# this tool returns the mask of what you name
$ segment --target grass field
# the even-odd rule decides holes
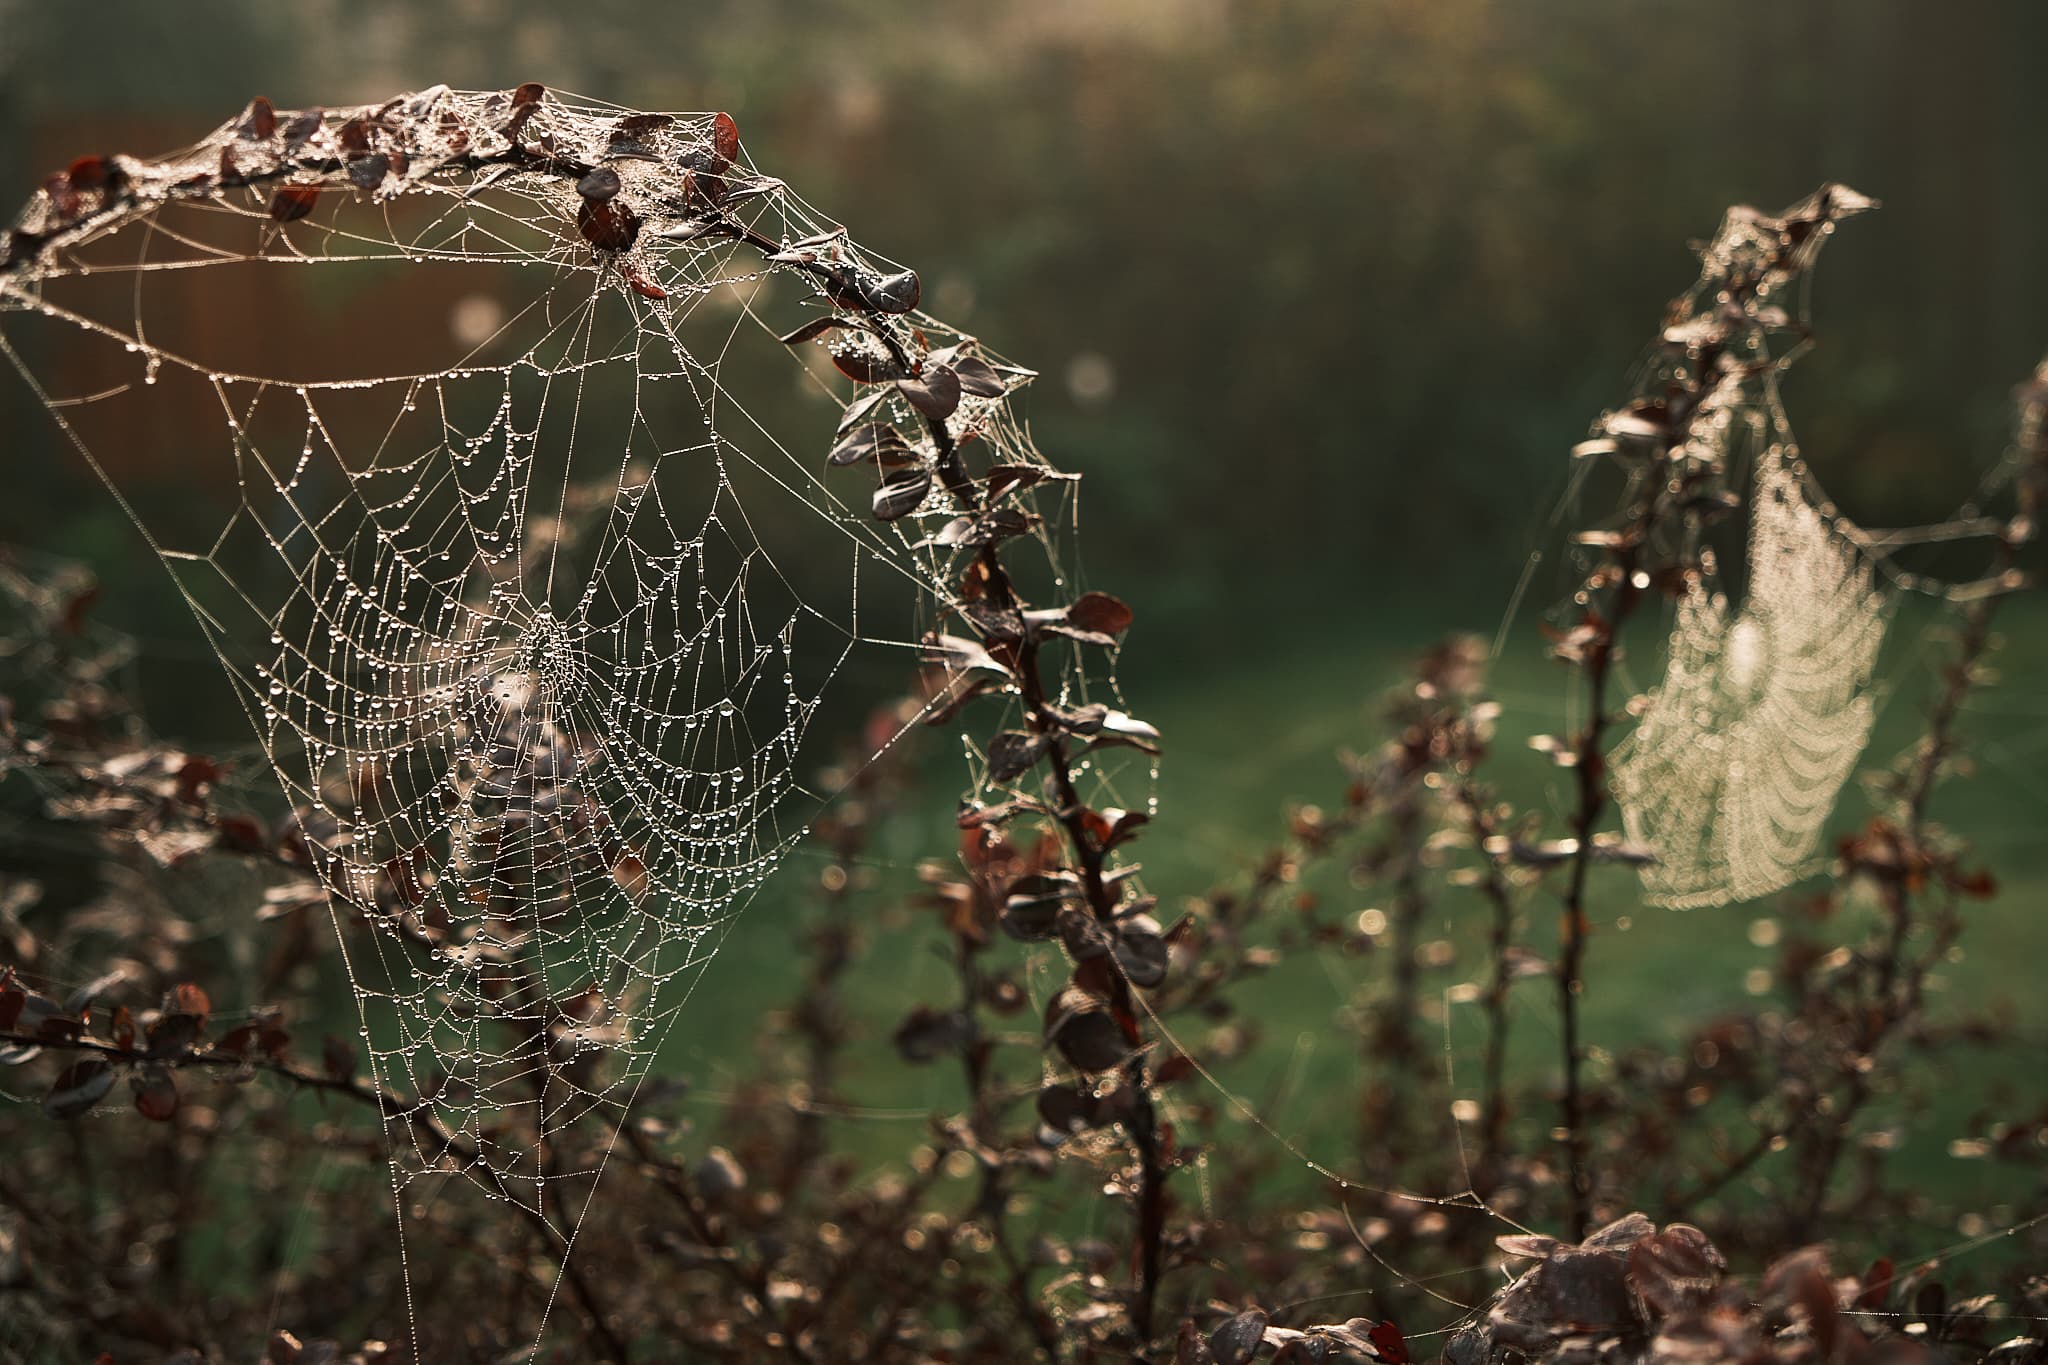
[[[1166,734],[1159,819],[1134,849],[1169,917],[1187,897],[1244,879],[1255,857],[1281,834],[1290,801],[1338,802],[1345,780],[1336,751],[1376,744],[1381,696],[1433,634],[1397,621],[1347,639],[1285,619],[1261,622],[1234,664],[1193,669],[1174,657],[1174,631],[1200,623],[1168,621],[1134,639],[1123,675],[1133,706]],[[2021,602],[2009,608],[1998,679],[1978,693],[1966,720],[1973,766],[1937,798],[1935,816],[1970,839],[1999,879],[1999,895],[1972,908],[1973,921],[1934,1009],[2009,1010],[2015,1041],[1998,1054],[1969,1053],[1963,1070],[1942,1076],[1927,1106],[1883,1116],[1901,1138],[1894,1158],[1916,1185],[1978,1210],[2021,1208],[2034,1193],[2030,1174],[1948,1156],[1947,1144],[1985,1097],[2002,1089],[2030,1107],[2041,1101],[2040,1045],[2048,1030],[2037,965],[2048,956],[2048,920],[2035,911],[2048,887],[2048,785],[2038,762],[2048,746],[2048,703],[2028,681],[2048,667],[2048,610]],[[871,1032],[855,1045],[846,1089],[867,1107],[846,1139],[856,1148],[900,1153],[906,1126],[960,1103],[957,1069],[903,1065],[887,1043],[888,1027],[915,1001],[948,1002],[957,991],[930,918],[910,908],[919,858],[950,856],[948,813],[961,776],[949,742],[928,744],[926,791],[886,831],[870,867],[875,886],[859,903],[878,931],[849,988]],[[1584,1019],[1592,1046],[1610,1051],[1673,1040],[1690,1025],[1747,1000],[1745,977],[1775,958],[1750,940],[1751,921],[1779,913],[1771,903],[1678,913],[1642,906],[1630,872],[1599,872]],[[1362,1061],[1353,1007],[1370,999],[1385,974],[1384,960],[1329,952],[1290,959],[1239,997],[1269,1038],[1255,1062],[1220,1069],[1221,1080],[1303,1150],[1341,1170],[1357,1170],[1354,1099]],[[671,1038],[667,1064],[692,1076],[707,1106],[749,1072],[750,1040],[794,990],[789,951],[824,855],[804,849],[737,923]],[[1493,670],[1494,693],[1506,707],[1493,775],[1503,792],[1559,830],[1571,799],[1551,765],[1525,745],[1529,735],[1564,728],[1570,679],[1529,628],[1508,637]],[[1887,764],[1914,736],[1945,648],[1942,622],[1929,605],[1903,605],[1880,665],[1887,691],[1865,768]],[[1518,989],[1514,1067],[1528,1080],[1545,1084],[1556,1075],[1557,1033],[1549,982],[1537,980]],[[1451,895],[1431,909],[1436,933],[1469,945],[1484,911]],[[1450,1007],[1449,1063],[1472,1068],[1480,1029],[1476,1005]],[[1545,952],[1554,940],[1550,894],[1530,901],[1530,945]],[[1830,828],[1848,829],[1871,815],[1870,799],[1852,782]],[[1331,892],[1370,907],[1383,892],[1342,885]],[[1432,975],[1438,989],[1479,968],[1470,964]],[[1054,968],[1046,961],[1032,979],[1040,1000]],[[1852,938],[1860,920],[1837,917],[1835,931]],[[1026,950],[1005,940],[994,951],[1018,961]],[[1271,1142],[1246,1127],[1242,1142]],[[1473,1094],[1467,1069],[1456,1091]]]
[[[1492,635],[1498,610],[1403,615],[1356,602],[1315,617],[1239,620],[1235,647],[1204,660],[1205,615],[1188,608],[1141,616],[1120,672],[1132,708],[1166,735],[1158,819],[1133,849],[1169,923],[1189,900],[1219,886],[1242,885],[1256,858],[1282,835],[1291,802],[1339,803],[1346,778],[1336,754],[1380,743],[1383,696],[1448,625]],[[1986,1098],[2002,1089],[2030,1110],[2041,1103],[2048,1006],[2035,984],[2048,953],[2048,919],[2036,911],[2048,890],[2047,701],[2033,681],[2048,671],[2048,608],[2021,598],[2007,607],[1997,677],[1975,695],[1965,728],[1973,764],[1936,799],[1935,816],[1968,838],[1997,876],[1999,895],[1971,907],[1973,922],[1934,1008],[2008,1011],[2015,1030],[2003,1051],[1965,1053],[1963,1068],[1940,1077],[1925,1106],[1883,1114],[1902,1139],[1893,1159],[1913,1184],[1994,1218],[2038,1198],[2031,1173],[1949,1157],[1946,1146]],[[906,1065],[888,1042],[894,1023],[916,1003],[950,1004],[958,990],[931,912],[919,908],[918,863],[953,858],[952,807],[965,778],[954,730],[925,732],[915,758],[920,782],[903,809],[882,826],[859,875],[869,883],[851,906],[873,932],[845,987],[858,1029],[845,1060],[840,1143],[868,1160],[900,1160],[935,1114],[956,1112],[963,1098],[958,1067]],[[1355,1098],[1364,1067],[1357,1013],[1384,986],[1386,958],[1327,952],[1294,956],[1238,993],[1244,1013],[1260,1021],[1266,1044],[1247,1061],[1218,1067],[1219,1080],[1300,1150],[1338,1170],[1370,1177],[1356,1139]],[[1600,870],[1584,1021],[1591,1046],[1609,1052],[1672,1041],[1697,1022],[1749,1000],[1744,979],[1775,956],[1749,936],[1752,920],[1780,913],[1772,904],[1675,913],[1641,906],[1627,870]],[[689,1081],[683,1112],[713,1127],[725,1095],[762,1073],[761,1054],[786,1040],[779,1015],[802,991],[801,934],[820,906],[817,888],[830,856],[817,844],[801,844],[764,892],[737,918],[665,1043],[659,1072]],[[1505,796],[1561,833],[1572,795],[1527,737],[1567,729],[1570,673],[1551,660],[1527,613],[1502,643],[1491,684],[1505,711],[1491,775]],[[1886,765],[1915,736],[1947,644],[1938,613],[1922,602],[1902,605],[1879,669],[1887,690],[1865,767]],[[1557,1028],[1549,981],[1531,980],[1516,994],[1514,1069],[1525,1082],[1547,1087],[1557,1075]],[[1472,898],[1451,892],[1433,904],[1429,933],[1460,945],[1458,964],[1427,978],[1436,992],[1480,969],[1474,942],[1485,912]],[[1446,1038],[1455,1094],[1472,1095],[1480,1025],[1476,1006],[1450,1006]],[[1000,940],[990,954],[997,964],[1030,964],[1024,982],[1040,1005],[1058,977],[1058,954]],[[1346,914],[1380,903],[1384,890],[1325,874],[1312,883]],[[1295,1160],[1284,1146],[1242,1124],[1220,1137],[1281,1168]],[[1554,941],[1554,897],[1541,891],[1529,901],[1529,946],[1546,954]],[[1852,782],[1832,822],[1839,831],[1869,818],[1870,799]],[[1019,1065],[1036,1051],[1036,1011],[1013,1016]],[[1635,665],[1632,686],[1655,683],[1655,659]],[[1524,1116],[1528,1139],[1540,1142],[1547,1113]],[[1180,1040],[1201,1056],[1199,1029]],[[1844,918],[1834,928],[1849,939],[1858,925]]]

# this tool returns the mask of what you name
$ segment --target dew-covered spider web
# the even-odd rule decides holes
[[[1676,585],[1642,574],[1635,588],[1675,596],[1660,681],[1630,705],[1636,725],[1610,756],[1611,783],[1649,902],[1680,909],[1756,900],[1820,870],[1823,830],[1870,738],[1881,698],[1876,666],[1901,592],[1955,599],[2001,586],[1950,583],[1906,567],[1896,553],[1903,546],[1939,546],[1993,535],[1999,523],[1979,510],[2013,476],[2013,457],[1987,473],[1975,496],[1947,522],[1900,532],[1871,532],[1841,513],[1802,458],[1780,391],[1781,376],[1808,344],[1807,271],[1840,220],[1875,206],[1859,193],[1831,184],[1778,217],[1736,207],[1702,248],[1700,280],[1673,304],[1658,345],[1639,373],[1635,401],[1606,417],[1574,455],[1605,454],[1629,464],[1632,443],[1657,438],[1665,414],[1683,414],[1687,432],[1657,467],[1669,481],[1665,498],[1682,501],[1671,563],[1686,566]],[[1726,523],[1747,529],[1732,572],[1717,557],[1714,531],[1730,508],[1742,512]],[[1603,530],[1586,543],[1601,543],[1627,531]]]
[[[1036,550],[1012,559],[1056,586],[1072,549],[1073,487],[1036,453],[1008,400],[1031,376],[918,310],[917,275],[864,251],[787,187],[749,168],[726,116],[637,114],[525,88],[487,95],[437,88],[370,107],[277,113],[263,100],[186,151],[155,159],[89,157],[50,179],[16,224],[0,274],[0,346],[160,556],[222,665],[295,812],[297,855],[327,889],[375,1083],[394,1098],[387,1128],[395,1186],[457,1175],[573,1234],[609,1145],[554,1141],[583,1120],[614,1134],[726,926],[790,850],[826,793],[805,787],[806,735],[833,720],[833,690],[899,689],[937,655],[974,687],[976,646],[927,629],[980,548],[999,535]],[[1055,680],[1059,702],[1115,702],[1114,678],[1076,657]]]
[[[1662,682],[1646,698],[1636,728],[1613,757],[1613,786],[1631,839],[1657,853],[1642,874],[1648,901],[1678,909],[1750,900],[1783,888],[1811,871],[1822,828],[1866,744],[1876,710],[1869,689],[1890,614],[1891,596],[1878,586],[1862,554],[1811,498],[1794,446],[1775,438],[1760,455],[1753,479],[1745,595],[1737,608],[1717,580],[1700,584],[1678,603]]]
[[[1802,350],[1808,326],[1797,292],[1838,219],[1867,210],[1870,200],[1834,185],[1776,217],[1736,208],[1701,250],[1701,280],[1675,303],[1631,405],[1602,419],[1598,435],[1575,454],[1603,454],[1633,467],[1648,444],[1676,441],[1650,468],[1667,483],[1642,506],[1667,506],[1668,540],[1644,544],[1651,557],[1668,550],[1669,579],[1639,569],[1633,590],[1664,591],[1676,598],[1661,681],[1632,705],[1637,724],[1611,756],[1611,783],[1650,903],[1682,909],[1756,899],[1814,872],[1823,828],[1869,737],[1874,717],[1873,674],[1891,615],[1892,586],[1803,463],[1779,394],[1779,377]],[[1710,533],[1732,507],[1747,517],[1746,544],[1733,574],[1724,571]],[[1596,533],[1596,540],[1632,544],[1633,527]],[[1667,419],[1684,422],[1683,439],[1662,435]]]
[[[1010,401],[1031,375],[919,310],[917,276],[863,249],[787,187],[752,170],[724,116],[636,114],[527,88],[491,94],[432,89],[375,106],[281,114],[262,101],[189,149],[159,159],[86,158],[49,180],[18,221],[0,261],[0,348],[162,559],[232,686],[293,809],[294,855],[326,889],[374,1084],[389,1096],[384,1132],[401,1216],[421,1193],[472,1184],[553,1230],[563,1266],[617,1135],[725,932],[833,793],[806,786],[812,732],[833,728],[837,695],[895,689],[918,664],[944,665],[931,712],[1007,686],[989,642],[933,629],[943,607],[962,607],[980,551],[1000,538],[1025,584],[1072,586],[1074,487],[1036,452]],[[1651,891],[1678,904],[1760,894],[1798,874],[1869,727],[1868,683],[1888,610],[1850,536],[1801,468],[1766,380],[1738,376],[1709,439],[1751,444],[1754,524],[1740,592],[1709,581],[1682,603],[1665,684],[1652,697],[1615,779],[1632,834],[1657,848]],[[1148,1023],[1241,1117],[1320,1180],[1439,1216],[1454,1209],[1513,1227],[1470,1183],[1447,1195],[1378,1187],[1325,1161],[1236,1091],[1140,997]],[[1146,729],[1122,712],[1108,652],[1060,654],[1048,700],[1146,748]],[[1017,774],[996,754],[978,764],[974,795],[1000,800]]]

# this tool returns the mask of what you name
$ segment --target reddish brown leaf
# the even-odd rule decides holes
[[[577,215],[578,228],[585,239],[598,250],[616,252],[629,251],[637,240],[642,222],[629,203],[615,199],[602,202],[585,200]]]
[[[729,113],[721,111],[715,114],[712,120],[712,149],[724,162],[731,163],[737,159],[740,151],[740,137],[736,122]]]
[[[196,1016],[203,1025],[210,1015],[211,1006],[208,994],[198,985],[188,982],[174,985],[164,998],[163,1008],[166,1013],[184,1013]]]
[[[1007,464],[992,466],[988,471],[987,480],[988,499],[993,502],[1010,492],[1028,488],[1044,480],[1047,472],[1038,466]]]
[[[921,283],[916,271],[905,271],[897,274],[876,278],[861,277],[857,286],[858,299],[867,307],[885,314],[898,315],[913,311],[919,304],[921,297]]]
[[[613,137],[615,143],[622,138],[643,144],[653,134],[672,127],[674,120],[671,115],[659,113],[635,113],[622,116],[616,122]]]
[[[629,265],[623,268],[623,275],[631,289],[641,297],[656,301],[665,300],[668,296],[666,289],[650,280],[637,268]]]
[[[868,460],[884,466],[895,466],[913,462],[916,457],[910,446],[893,427],[876,423],[867,423],[852,429],[833,448],[828,456],[828,464],[839,468]]]
[[[1077,599],[1069,608],[1066,615],[1068,622],[1083,629],[1113,636],[1120,634],[1132,624],[1133,614],[1130,608],[1116,597],[1101,592],[1089,592]]]
[[[1390,1365],[1409,1365],[1411,1358],[1405,1339],[1396,1324],[1391,1320],[1384,1320],[1370,1330],[1368,1336],[1380,1359]]]
[[[275,191],[269,205],[269,217],[280,223],[286,223],[305,218],[314,210],[320,198],[320,188],[315,184],[292,184],[281,187]]]
[[[1071,1065],[1084,1072],[1104,1072],[1118,1067],[1129,1053],[1124,1033],[1101,999],[1089,992],[1070,986],[1061,991],[1048,1005],[1045,1022],[1045,1034]]]
[[[372,118],[360,115],[346,120],[337,131],[337,140],[345,151],[360,154],[370,151],[374,132],[380,125]]]
[[[858,328],[860,323],[836,315],[828,314],[814,318],[790,332],[778,338],[781,343],[787,345],[797,345],[814,340],[837,328]]]
[[[1047,1128],[1064,1137],[1094,1126],[1097,1120],[1097,1106],[1095,1097],[1066,1082],[1043,1085],[1038,1094],[1036,1106],[1040,1120]]]
[[[74,160],[64,174],[71,190],[78,192],[93,192],[105,188],[109,179],[109,168],[105,158],[98,156],[84,156]]]
[[[241,127],[242,136],[256,140],[268,140],[277,130],[277,118],[275,109],[271,101],[266,97],[259,95],[251,101]]]
[[[98,1058],[85,1058],[73,1063],[59,1074],[41,1104],[48,1117],[63,1119],[75,1118],[89,1111],[110,1091],[116,1078],[114,1070],[107,1062]]]
[[[131,1086],[134,1091],[136,1108],[147,1118],[160,1122],[168,1121],[176,1114],[179,1104],[179,1092],[171,1072],[165,1067],[151,1067],[131,1079]]]
[[[1008,389],[1000,374],[986,362],[974,356],[965,356],[952,361],[953,367],[958,374],[963,392],[971,396],[987,398],[1001,397]]]
[[[893,470],[887,475],[873,496],[873,513],[877,520],[889,521],[898,519],[916,510],[925,500],[933,481],[932,471],[920,465]]]
[[[943,421],[958,408],[961,398],[961,386],[957,375],[950,366],[928,367],[921,376],[899,378],[896,383],[898,389],[920,413],[934,421]]]
[[[1804,1315],[1808,1327],[1825,1356],[1831,1357],[1841,1324],[1825,1253],[1819,1247],[1808,1247],[1780,1259],[1766,1271],[1762,1284],[1763,1298],[1796,1308]]]
[[[833,352],[832,362],[839,371],[859,384],[882,384],[900,378],[902,371],[892,358],[865,350],[845,352]]]
[[[294,149],[309,140],[319,132],[324,122],[325,112],[323,108],[316,106],[296,115],[284,130],[287,147]]]
[[[1012,781],[1032,768],[1046,752],[1048,741],[1046,735],[1015,731],[1005,731],[994,736],[987,749],[988,775],[991,781],[1001,783]]]
[[[1958,871],[1951,878],[1952,887],[1961,895],[1975,899],[1991,899],[1998,893],[1996,880],[1988,869],[1980,868],[1969,872]]]
[[[75,1042],[84,1036],[84,1020],[78,1017],[59,1013],[42,1018],[36,1028],[37,1037],[53,1042]]]
[[[1177,1337],[1173,1365],[1215,1365],[1215,1358],[1205,1339],[1200,1336],[1196,1323],[1192,1318],[1184,1318]]]

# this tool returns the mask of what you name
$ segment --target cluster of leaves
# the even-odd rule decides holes
[[[1728,1274],[1725,1256],[1699,1228],[1678,1222],[1662,1228],[1636,1212],[1571,1245],[1540,1235],[1503,1236],[1501,1249],[1537,1264],[1495,1295],[1475,1318],[1451,1337],[1443,1350],[1447,1365],[1486,1365],[1503,1360],[1704,1362],[1902,1362],[1935,1359],[1952,1352],[2015,1365],[2039,1357],[2039,1344],[2027,1338],[1999,1341],[1991,1296],[1950,1306],[1940,1285],[1927,1283],[1909,1296],[1897,1285],[1891,1263],[1880,1260],[1861,1276],[1835,1277],[1824,1248],[1806,1247],[1776,1260],[1751,1284]]]

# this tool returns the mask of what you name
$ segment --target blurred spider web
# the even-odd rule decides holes
[[[1868,740],[1876,709],[1869,691],[1892,607],[1859,550],[1810,499],[1795,449],[1780,430],[1758,460],[1752,484],[1746,594],[1738,608],[1715,581],[1712,555],[1705,560],[1708,578],[1678,604],[1662,682],[1646,696],[1635,729],[1612,756],[1614,789],[1631,839],[1657,853],[1642,875],[1648,901],[1677,909],[1758,899],[1812,872],[1823,826]]]

